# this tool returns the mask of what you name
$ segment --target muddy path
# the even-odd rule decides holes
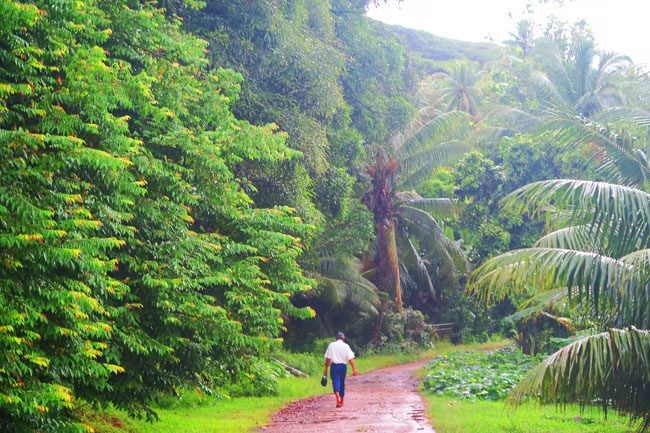
[[[428,361],[417,362],[378,370],[354,377],[350,376],[346,379],[346,390],[345,405],[341,408],[335,408],[335,400],[333,394],[318,396],[289,404],[274,416],[270,425],[259,430],[264,433],[330,433],[334,432],[349,433],[357,432],[402,433],[436,433],[429,423],[423,401],[417,392],[418,381],[414,376],[415,371]]]

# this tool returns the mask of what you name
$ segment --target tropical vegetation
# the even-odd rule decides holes
[[[646,71],[624,55],[600,50],[586,23],[520,21],[505,46],[447,41],[374,22],[363,15],[372,0],[254,0],[244,6],[231,1],[6,0],[0,8],[0,431],[91,432],[92,411],[106,408],[154,422],[162,403],[191,392],[228,398],[277,394],[280,369],[273,356],[309,370],[311,364],[295,352],[317,353],[343,324],[356,353],[394,353],[429,348],[447,332],[454,343],[510,337],[527,353],[546,358],[511,394],[513,402],[533,397],[544,403],[594,405],[619,411],[644,431],[649,431],[650,211],[650,85]],[[486,394],[504,395],[506,387],[496,383]]]

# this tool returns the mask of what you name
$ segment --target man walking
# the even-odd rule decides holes
[[[352,368],[353,376],[358,375],[353,360],[355,356],[349,345],[344,342],[346,336],[341,332],[336,333],[336,341],[329,344],[325,354],[325,362],[324,375],[327,375],[328,368],[331,365],[330,373],[334,394],[336,398],[336,407],[339,408],[343,406],[345,393],[345,381],[347,370],[347,363],[349,362]]]

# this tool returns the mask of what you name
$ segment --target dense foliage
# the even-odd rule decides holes
[[[388,28],[363,16],[367,0],[258,0],[245,2],[176,0],[138,1],[7,0],[0,3],[0,425],[2,431],[88,431],[78,420],[79,406],[113,404],[133,415],[156,418],[151,404],[188,386],[207,393],[256,394],[274,392],[277,369],[268,362],[272,352],[283,343],[312,350],[345,324],[359,349],[371,341],[387,349],[430,344],[435,334],[430,322],[451,322],[453,339],[485,339],[498,328],[495,320],[520,309],[505,322],[519,342],[538,348],[537,336],[610,325],[648,327],[648,166],[649,83],[627,57],[601,52],[585,25],[567,26],[552,20],[540,34],[532,22],[521,22],[505,52],[484,46],[432,42],[422,34]],[[475,392],[500,398],[515,376],[503,378]],[[475,291],[468,297],[463,290],[469,270],[467,260],[479,269],[473,277]],[[415,49],[417,60],[407,53],[403,40]],[[486,308],[473,299],[499,302]],[[434,71],[419,87],[415,81]]]
[[[187,384],[208,388],[255,375],[256,358],[264,355],[283,331],[283,314],[306,318],[314,312],[293,307],[289,296],[312,287],[296,263],[302,248],[299,238],[310,231],[288,208],[257,209],[232,174],[231,166],[247,161],[281,162],[299,155],[285,146],[285,134],[274,133],[275,125],[256,127],[237,119],[230,113],[229,102],[237,97],[239,76],[231,71],[210,69],[203,53],[205,43],[182,32],[179,19],[170,19],[153,6],[118,2],[43,2],[36,5],[2,2],[1,115],[2,186],[0,191],[1,237],[0,303],[2,315],[0,387],[0,422],[3,430],[84,431],[84,426],[74,422],[75,410],[83,402],[113,403],[139,414],[160,392],[170,393]]]

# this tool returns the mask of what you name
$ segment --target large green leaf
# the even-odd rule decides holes
[[[648,305],[644,302],[648,297],[648,287],[647,272],[640,271],[647,268],[647,262],[642,265],[589,252],[555,248],[528,248],[509,252],[487,261],[473,272],[470,282],[470,290],[486,301],[492,301],[502,299],[512,293],[525,293],[531,285],[542,291],[566,287],[569,298],[574,298],[583,305],[590,305],[594,307],[594,311],[604,322],[643,326],[647,323]]]
[[[650,241],[650,194],[635,188],[609,183],[568,179],[558,179],[532,183],[520,188],[507,196],[504,200],[506,207],[517,212],[525,212],[536,214],[548,210],[551,205],[557,208],[573,210],[573,221],[580,223],[589,223],[594,230],[612,234],[626,240],[633,239],[642,246],[646,246]]]
[[[638,432],[647,432],[650,428],[650,332],[633,328],[623,330],[615,329],[593,336],[586,337],[556,352],[538,366],[514,388],[509,397],[510,402],[518,403],[531,396],[541,402],[562,405],[569,403],[577,403],[583,406],[593,404],[600,405],[606,412],[610,406],[622,414],[629,415],[633,421],[639,421]]]
[[[318,292],[320,297],[335,305],[341,305],[346,302],[350,302],[355,305],[361,310],[373,314],[377,314],[380,303],[379,292],[376,286],[361,275],[361,264],[359,260],[350,258],[321,257],[318,266],[319,273],[316,277],[318,284]]]

